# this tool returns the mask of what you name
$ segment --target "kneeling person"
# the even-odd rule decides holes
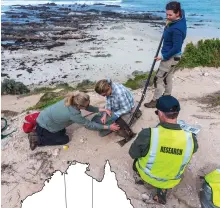
[[[104,79],[97,82],[95,87],[95,91],[99,94],[105,97],[106,97],[106,109],[111,111],[113,115],[109,116],[104,112],[101,116],[94,118],[98,122],[110,124],[114,122],[118,123],[121,128],[122,129],[126,130],[123,132],[119,132],[119,135],[125,137],[132,137],[135,135],[123,119],[125,115],[131,114],[135,107],[134,99],[132,93],[125,87],[121,84],[117,83],[113,83],[110,79]],[[100,136],[105,136],[110,133],[112,132],[110,131],[100,131]]]
[[[190,161],[193,153],[197,152],[198,146],[196,136],[189,132],[183,131],[178,123],[177,125],[177,119],[180,109],[179,103],[177,99],[169,95],[167,96],[163,96],[159,98],[156,105],[157,111],[154,112],[158,115],[160,122],[156,128],[146,128],[141,131],[131,146],[129,152],[130,156],[134,159],[133,168],[136,174],[136,179],[139,178],[139,182],[143,181],[157,188],[157,193],[153,199],[158,202],[164,204],[166,203],[166,197],[167,189],[170,189],[176,186],[181,180],[182,175],[187,165]]]
[[[93,122],[83,117],[80,110],[84,109],[91,112],[105,112],[110,115],[112,113],[105,109],[95,107],[90,105],[90,96],[84,93],[80,93],[74,96],[70,96],[52,105],[41,111],[37,119],[36,134],[30,133],[29,136],[30,147],[33,151],[37,146],[56,145],[63,145],[69,142],[69,138],[66,134],[66,129],[64,129],[74,123],[80,124],[91,130],[95,130],[108,129],[112,131],[116,131],[120,129],[118,125],[114,123],[108,126]]]

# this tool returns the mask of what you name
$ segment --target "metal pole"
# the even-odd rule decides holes
[[[133,114],[131,119],[129,123],[129,126],[131,126],[134,120],[135,116],[139,109],[142,103],[145,98],[146,92],[149,85],[150,81],[153,71],[156,61],[156,59],[154,59],[149,73],[147,80],[145,84],[145,86],[140,100],[136,108],[134,113]],[[155,57],[157,57],[159,53],[163,40],[163,35],[162,35],[157,51]]]

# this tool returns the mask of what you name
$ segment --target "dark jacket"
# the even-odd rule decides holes
[[[168,60],[173,56],[177,54],[181,53],[182,45],[184,40],[186,36],[187,29],[185,16],[184,11],[183,9],[182,12],[182,18],[169,24],[170,25],[165,28],[163,35],[164,41],[163,39],[163,44],[161,52],[162,54],[163,60]]]
[[[151,134],[151,129],[149,128],[145,128],[147,129],[143,129],[138,135],[136,139],[132,144],[129,150],[129,152],[130,156],[134,159],[138,159],[138,158],[146,156],[149,150],[150,146]],[[158,124],[165,128],[170,129],[177,130],[181,130],[181,128],[179,124],[163,123]],[[195,134],[193,134],[194,148],[193,154],[194,153],[197,151],[198,147],[197,139]]]

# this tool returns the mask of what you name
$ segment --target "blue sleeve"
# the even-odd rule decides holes
[[[183,35],[181,31],[177,29],[174,29],[173,32],[172,43],[173,41],[173,46],[169,52],[167,53],[162,54],[163,60],[168,60],[174,55],[181,51],[183,39]]]

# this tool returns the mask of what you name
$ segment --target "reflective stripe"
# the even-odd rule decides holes
[[[161,178],[159,178],[154,176],[148,171],[147,170],[147,169],[142,168],[138,159],[138,163],[140,170],[141,168],[143,172],[144,171],[146,175],[148,175],[150,177],[155,179],[159,181],[164,181],[164,182],[169,180]]]
[[[150,173],[152,169],[153,164],[156,158],[158,144],[159,142],[159,128],[151,128],[152,131],[153,129],[152,139],[151,143],[152,147],[150,149],[150,153],[149,158],[146,165],[146,168],[141,167],[139,160],[138,161],[138,165],[140,169],[145,172],[145,174],[152,178],[157,179],[155,180],[161,181],[176,180],[180,178],[182,174],[181,173],[181,172],[187,164],[191,157],[192,153],[192,148],[193,146],[190,132],[185,132],[186,136],[186,149],[182,164],[180,167],[179,171],[175,178],[171,179],[158,178]]]
[[[153,129],[153,134],[151,135],[153,135],[152,139],[153,139],[151,144],[152,146],[150,152],[149,158],[147,162],[146,169],[145,167],[145,172],[149,173],[149,172],[152,168],[152,166],[154,162],[156,157],[158,144],[159,140],[159,129],[157,128],[151,128],[152,131]]]
[[[179,179],[181,176],[181,172],[185,167],[190,159],[192,154],[192,145],[193,147],[192,143],[191,134],[190,132],[185,132],[186,136],[186,149],[183,161],[178,173],[175,178],[175,179]]]
[[[145,173],[146,174],[152,178],[153,178],[159,181],[169,181],[166,179],[160,178],[153,176],[150,172],[152,168],[154,162],[156,158],[158,144],[159,142],[159,129],[157,128],[151,128],[152,132],[153,130],[151,145],[153,146],[150,149],[150,153],[146,166],[146,168],[142,168],[139,162],[139,161],[138,159],[138,164],[141,170],[142,169]]]

